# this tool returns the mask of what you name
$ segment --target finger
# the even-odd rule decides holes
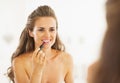
[[[40,51],[38,58],[40,59],[44,57],[45,55],[46,54],[42,51]]]
[[[34,52],[33,53],[33,57],[36,57],[38,54],[40,50],[40,48],[36,48]]]
[[[45,58],[45,53],[42,53],[41,58],[43,61]]]
[[[42,50],[41,52],[40,50],[36,56],[37,59],[38,57],[38,60],[41,56],[42,54]]]
[[[45,54],[44,52],[43,57],[43,58],[44,63],[46,59]]]
[[[40,56],[39,55],[39,60],[43,63],[45,59],[45,53],[42,52]]]

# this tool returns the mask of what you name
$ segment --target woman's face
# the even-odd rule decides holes
[[[35,44],[35,48],[38,48],[44,41],[45,43],[44,44],[44,48],[51,48],[51,47],[55,42],[57,30],[56,29],[56,20],[52,17],[39,17],[35,22],[33,31],[31,33],[30,31],[30,36],[34,38]]]

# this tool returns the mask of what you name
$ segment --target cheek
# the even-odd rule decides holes
[[[53,38],[54,42],[55,43],[57,35],[55,33],[54,35],[54,40]]]
[[[56,33],[53,33],[53,36],[55,40],[56,38]]]
[[[41,35],[38,33],[34,33],[34,40],[37,41],[39,40]]]

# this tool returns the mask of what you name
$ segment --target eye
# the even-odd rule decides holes
[[[41,31],[41,32],[45,30],[44,28],[40,28],[40,29],[37,30],[40,31]]]
[[[49,29],[51,30],[49,31],[55,31],[55,28],[53,27]]]

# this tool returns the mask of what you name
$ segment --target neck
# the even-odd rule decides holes
[[[50,50],[45,50],[45,55],[47,60],[52,60],[55,56],[56,58],[57,51],[53,49],[48,49]]]
[[[44,51],[47,58],[48,57],[52,56],[53,52],[51,51],[54,51],[50,48],[51,49],[43,49],[43,53]]]

